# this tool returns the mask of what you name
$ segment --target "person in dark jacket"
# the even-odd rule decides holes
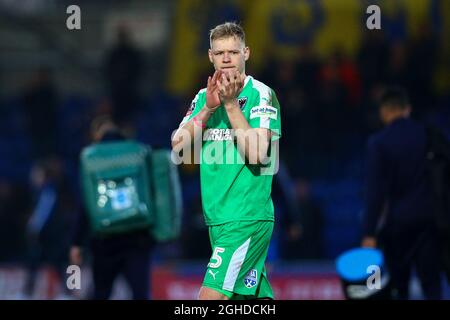
[[[31,214],[27,222],[25,237],[27,241],[26,268],[27,273],[23,291],[24,299],[42,298],[35,291],[39,276],[39,272],[44,266],[48,266],[56,272],[60,294],[55,296],[51,294],[48,298],[71,298],[71,294],[66,285],[67,251],[70,245],[70,235],[67,231],[73,222],[76,213],[74,204],[71,198],[71,191],[67,182],[65,169],[61,160],[56,155],[37,161],[33,166],[30,173],[31,193],[34,200]]]
[[[107,56],[105,57],[104,74],[112,104],[112,117],[115,123],[122,127],[131,125],[134,122],[139,111],[139,106],[141,98],[139,92],[140,83],[143,75],[144,66],[141,53],[137,46],[133,43],[132,34],[129,28],[125,25],[120,25],[117,30],[117,41],[111,49],[107,52]]]
[[[140,229],[118,234],[107,236],[98,236],[90,232],[89,227],[89,221],[86,212],[82,212],[79,217],[72,246],[70,250],[70,259],[72,264],[82,265],[82,248],[85,238],[89,239],[91,257],[92,259],[92,270],[94,289],[91,298],[97,300],[105,300],[111,297],[114,282],[120,273],[123,275],[132,292],[132,298],[136,300],[146,300],[150,298],[150,254],[154,242],[147,227]],[[111,118],[107,117],[96,118],[91,127],[92,140],[101,143],[111,141],[118,141],[126,139]]]
[[[371,137],[368,142],[367,167],[366,211],[363,222],[363,247],[380,247],[384,254],[393,289],[393,298],[409,299],[409,282],[414,269],[421,285],[424,299],[441,299],[440,252],[432,206],[432,196],[430,182],[427,175],[426,152],[426,133],[425,126],[410,118],[411,107],[406,93],[402,88],[392,87],[385,92],[380,102],[380,116],[385,128]]]

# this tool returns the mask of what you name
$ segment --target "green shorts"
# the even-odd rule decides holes
[[[209,227],[209,233],[211,244],[213,251],[203,282],[203,286],[213,289],[223,294],[232,299],[244,299],[269,298],[273,299],[273,293],[267,277],[264,264],[266,259],[273,230],[274,225],[274,221],[237,221]]]

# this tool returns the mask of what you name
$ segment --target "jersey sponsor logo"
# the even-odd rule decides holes
[[[257,270],[255,269],[251,269],[247,274],[244,279],[244,285],[248,288],[250,288],[254,287],[257,283]]]
[[[229,141],[233,140],[233,134],[231,129],[219,129],[215,128],[217,129],[207,129],[204,134],[203,137],[203,141]]]
[[[253,107],[250,111],[250,119],[256,118],[259,117],[268,117],[272,119],[276,120],[278,115],[277,109],[271,106],[255,106],[257,107]]]
[[[248,99],[247,97],[241,97],[243,98],[239,98],[238,101],[241,111],[242,110],[244,109]]]

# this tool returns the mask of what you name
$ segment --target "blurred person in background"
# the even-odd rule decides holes
[[[63,165],[60,159],[56,157],[49,157],[42,161],[38,161],[32,168],[30,177],[31,181],[32,192],[34,196],[34,206],[33,211],[28,221],[26,228],[28,244],[27,266],[27,275],[24,290],[25,298],[33,298],[38,273],[43,266],[47,265],[52,268],[59,278],[63,295],[69,296],[70,292],[67,287],[65,279],[66,275],[66,269],[68,264],[67,253],[70,242],[70,232],[73,221],[74,208],[70,191],[64,176],[64,170]]]
[[[101,235],[92,233],[90,229],[90,223],[85,207],[79,214],[69,255],[72,264],[81,265],[83,261],[83,247],[88,245],[92,262],[93,288],[90,299],[105,300],[111,297],[113,286],[115,281],[119,275],[123,275],[132,292],[132,298],[138,300],[146,300],[150,298],[150,254],[154,241],[150,234],[148,226],[133,230],[110,235]],[[100,116],[91,123],[91,136],[94,143],[104,143],[122,141],[128,139],[109,116]]]
[[[46,67],[41,67],[31,76],[31,80],[28,87],[23,95],[23,105],[25,109],[26,125],[27,130],[32,141],[32,155],[34,159],[38,159],[46,157],[57,152],[57,110],[59,101],[57,89],[52,79],[52,74],[50,69]]]
[[[134,123],[136,115],[138,111],[140,100],[139,89],[143,68],[143,61],[140,53],[137,47],[132,43],[132,35],[126,25],[120,25],[117,30],[117,42],[110,50],[107,54],[105,64],[105,77],[112,103],[112,119],[121,127],[128,126]]]
[[[384,77],[384,68],[382,67],[387,65],[389,54],[388,56],[389,49],[387,41],[383,30],[371,30],[365,32],[361,39],[363,40],[357,56],[358,69],[361,77],[361,83],[363,87],[363,96],[366,97],[370,95],[371,87],[374,83],[379,83],[383,81]]]
[[[192,102],[190,107],[179,128],[172,138],[172,145],[175,155],[192,148],[192,142],[202,139],[202,160],[200,165],[202,202],[205,221],[209,228],[210,242],[213,251],[198,298],[202,300],[213,300],[251,298],[262,299],[273,299],[273,292],[267,277],[265,263],[274,226],[274,208],[271,196],[273,174],[262,174],[263,163],[267,160],[271,143],[281,137],[280,106],[273,90],[245,73],[245,64],[250,55],[250,50],[245,44],[245,33],[240,25],[228,22],[211,29],[209,58],[215,69],[214,75],[208,78],[206,89],[201,89]],[[218,159],[210,159],[207,150],[213,146],[225,152]],[[250,133],[259,138],[257,143],[248,143]],[[227,159],[239,159],[241,155],[246,161],[230,163]]]
[[[0,178],[0,261],[13,261],[21,257],[26,248],[26,241],[23,235],[25,234],[26,222],[29,217],[31,196],[27,186],[12,182],[9,181],[3,178]]]
[[[396,299],[408,299],[410,279],[414,268],[420,281],[424,299],[441,299],[440,245],[437,233],[432,207],[432,199],[431,186],[427,176],[426,165],[426,133],[425,126],[410,118],[411,107],[406,93],[402,88],[394,87],[389,89],[381,96],[380,109],[380,117],[385,128],[371,137],[368,142],[366,191],[367,196],[363,227],[364,236],[362,242],[362,247],[380,247],[383,251],[393,287],[392,297]]]
[[[294,191],[298,209],[292,216],[287,223],[286,238],[285,242],[282,247],[284,252],[283,257],[288,260],[305,259],[320,259],[324,257],[323,246],[323,231],[324,219],[323,214],[319,206],[313,201],[311,194],[311,187],[309,182],[304,179],[298,179],[295,184]]]

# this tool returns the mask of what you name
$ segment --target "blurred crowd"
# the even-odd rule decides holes
[[[277,223],[269,259],[289,260],[334,258],[338,252],[359,243],[359,220],[363,191],[364,148],[368,135],[378,128],[377,99],[385,86],[395,84],[404,86],[410,93],[415,118],[436,124],[450,134],[450,96],[437,93],[433,80],[440,44],[431,30],[424,26],[419,37],[405,41],[392,41],[381,31],[371,31],[363,35],[363,41],[355,56],[348,56],[339,48],[325,57],[318,56],[310,44],[302,44],[292,59],[280,59],[271,51],[266,58],[265,68],[255,75],[251,69],[246,72],[273,88],[281,104],[283,133],[280,170],[274,181],[274,201],[276,209]],[[91,120],[100,115],[111,115],[122,128],[137,139],[156,148],[169,148],[172,131],[177,128],[196,92],[188,96],[174,96],[162,87],[154,88],[151,94],[143,95],[137,90],[142,84],[142,74],[146,72],[142,52],[133,43],[132,37],[126,28],[119,28],[117,42],[104,56],[102,69],[106,96],[63,96],[52,74],[52,67],[44,65],[35,71],[21,95],[1,97],[0,120],[0,262],[51,261],[56,267],[65,264],[75,219],[82,209],[79,193],[78,158],[80,150],[88,144],[88,131]],[[203,221],[199,183],[199,167],[194,165],[181,165],[179,169],[183,188],[184,217],[182,238],[154,253],[159,259],[206,259],[210,256],[207,229]],[[339,192],[340,204],[330,198],[333,192]],[[197,79],[198,88],[204,87],[207,78]]]

